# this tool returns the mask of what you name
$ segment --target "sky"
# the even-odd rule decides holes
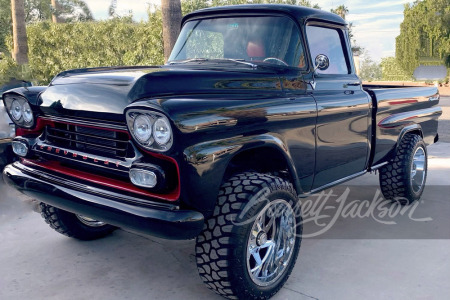
[[[414,2],[405,0],[311,0],[311,3],[317,3],[322,9],[327,11],[340,5],[343,4],[350,10],[346,21],[353,23],[353,33],[356,44],[365,48],[372,59],[379,62],[381,58],[395,55],[395,38],[400,34],[400,24],[403,20],[403,14],[404,4]],[[160,0],[117,0],[117,13],[124,14],[131,10],[136,21],[147,20],[147,9],[150,3],[160,5]],[[111,0],[84,0],[91,10],[95,19],[99,20],[108,18],[108,10]]]

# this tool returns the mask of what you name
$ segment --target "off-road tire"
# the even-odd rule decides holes
[[[81,240],[93,240],[98,239],[104,237],[108,235],[116,229],[116,227],[107,224],[100,226],[89,226],[83,223],[79,220],[75,214],[66,211],[40,202],[41,215],[49,225],[53,229],[59,233],[69,237],[72,237]]]
[[[288,278],[295,264],[300,249],[302,228],[300,208],[298,204],[298,198],[292,184],[286,180],[269,174],[253,173],[248,172],[233,176],[222,185],[218,196],[218,200],[212,217],[206,221],[202,232],[196,239],[196,258],[199,274],[206,286],[223,297],[231,299],[268,299],[280,290]],[[267,206],[268,201],[254,204],[249,210],[247,204],[263,191],[264,195],[270,202],[284,200],[290,204],[295,211],[296,232],[295,243],[284,273],[269,286],[261,287],[253,282],[247,270],[247,247],[250,231],[253,225],[253,221],[244,223],[254,217]],[[245,225],[240,225],[241,221]]]
[[[404,205],[408,205],[421,198],[425,185],[427,173],[427,153],[426,146],[423,140],[419,135],[413,134],[406,134],[398,145],[394,159],[388,164],[380,168],[379,177],[381,190],[385,198]],[[425,172],[422,186],[419,191],[414,191],[411,181],[411,173],[413,166],[413,159],[417,149],[421,147],[423,149],[425,156],[424,168]]]

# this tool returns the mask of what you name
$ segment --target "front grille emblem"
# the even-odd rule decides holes
[[[41,145],[36,146],[40,149],[45,150],[48,152],[52,153],[66,156],[70,153],[73,158],[77,158],[79,153],[77,153],[73,151],[63,150],[59,148],[42,145]],[[102,164],[109,166],[111,163],[117,167],[118,169],[120,166],[124,166],[120,161],[116,161],[112,162],[108,159],[109,160],[102,160],[97,157],[93,157],[86,155],[81,156],[81,159],[85,161],[90,161],[91,163]]]

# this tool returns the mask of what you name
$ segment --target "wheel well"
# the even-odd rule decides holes
[[[402,138],[402,140],[404,136],[408,134],[413,134],[418,135],[423,138],[423,134],[421,130],[419,129],[414,129],[409,131],[408,131],[403,134]]]
[[[400,133],[397,143],[395,144],[393,149],[390,152],[387,157],[388,157],[388,160],[392,160],[394,157],[398,147],[401,142],[406,135],[417,135],[423,138],[423,133],[420,128],[416,128],[414,129],[413,129]]]
[[[409,130],[401,133],[395,146],[395,150],[396,150],[399,144],[404,138],[407,135],[417,135],[421,137],[423,140],[423,133],[421,129],[417,128]]]
[[[234,156],[228,165],[225,174],[224,181],[235,174],[247,171],[262,173],[271,173],[288,180],[295,185],[288,163],[281,151],[271,147],[263,147],[259,148],[255,148],[244,151]]]

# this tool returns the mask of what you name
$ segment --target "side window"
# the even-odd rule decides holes
[[[349,70],[347,64],[344,52],[340,31],[336,29],[313,26],[307,26],[306,29],[308,41],[310,49],[312,62],[314,63],[315,57],[320,54],[326,55],[329,59],[330,63],[329,68],[323,71],[317,70],[318,74],[349,74]]]

